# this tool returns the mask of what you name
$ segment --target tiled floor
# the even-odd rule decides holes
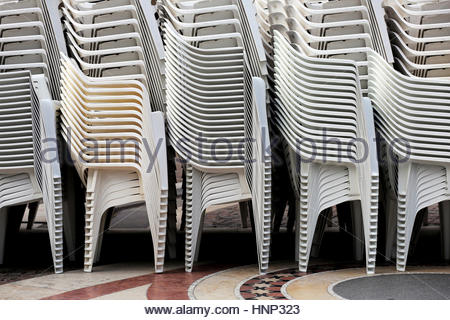
[[[73,270],[60,275],[50,274],[0,285],[0,299],[149,299],[153,300],[190,299],[248,299],[252,300],[283,299],[339,299],[332,291],[332,285],[346,279],[365,276],[365,270],[361,268],[344,268],[336,270],[336,265],[324,264],[312,265],[308,274],[298,272],[294,265],[284,262],[274,262],[268,273],[262,276],[258,274],[256,265],[251,265],[235,267],[215,264],[204,264],[196,267],[192,273],[186,273],[181,265],[173,264],[167,267],[164,274],[155,274],[151,272],[152,266],[147,264],[115,264],[98,267],[93,273],[85,273],[80,270]],[[409,267],[408,272],[417,272],[450,273],[450,266],[432,267]],[[377,267],[377,274],[394,273],[394,267]]]
[[[46,238],[45,223],[39,220],[34,231],[22,233],[21,243],[18,247],[19,253],[12,258],[17,260],[14,265],[0,267],[0,299],[290,299],[338,299],[329,289],[333,284],[342,280],[358,276],[364,275],[363,264],[353,264],[348,262],[348,252],[351,256],[351,245],[341,246],[338,255],[334,243],[344,240],[343,235],[331,228],[324,236],[323,254],[321,259],[312,259],[307,274],[298,272],[296,265],[293,261],[293,237],[283,232],[273,237],[272,242],[273,249],[269,271],[264,275],[259,275],[257,269],[253,235],[249,229],[242,228],[237,205],[211,208],[205,220],[205,232],[200,253],[200,262],[194,268],[193,273],[185,273],[183,263],[183,235],[179,234],[179,259],[166,262],[164,274],[153,274],[152,255],[146,248],[142,241],[151,241],[145,226],[137,234],[134,225],[145,225],[145,215],[133,214],[134,220],[120,223],[120,212],[116,213],[111,225],[115,228],[123,232],[119,235],[114,233],[106,234],[103,246],[104,257],[100,264],[95,267],[93,273],[85,273],[77,266],[69,264],[65,266],[65,273],[56,275],[52,273]],[[436,272],[450,273],[450,266],[432,266],[442,264],[439,260],[439,248],[431,245],[432,250],[428,250],[429,242],[439,243],[439,236],[432,229],[418,245],[419,256],[430,253],[434,260],[425,259],[427,267],[409,267],[407,271]],[[376,273],[394,272],[393,267],[379,266]],[[436,212],[430,215],[430,224],[436,224]],[[138,213],[144,209],[137,207],[131,208]],[[415,264],[421,264],[420,258]],[[131,230],[136,233],[130,235]]]

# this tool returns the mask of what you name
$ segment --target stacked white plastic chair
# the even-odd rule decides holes
[[[88,1],[82,0],[63,0],[62,10],[68,43],[73,61],[65,60],[62,104],[62,124],[65,138],[73,153],[78,172],[87,189],[86,200],[85,254],[84,271],[92,271],[93,263],[99,259],[105,214],[109,208],[138,201],[145,201],[153,243],[156,272],[163,272],[166,233],[168,184],[166,154],[165,127],[162,113],[152,114],[151,111],[165,111],[164,50],[155,15],[156,11],[149,1],[137,0]],[[91,148],[85,151],[84,146]]]
[[[353,210],[361,212],[362,221],[365,233],[358,240],[365,243],[367,273],[374,273],[375,266],[377,239],[378,177],[378,166],[376,156],[375,134],[370,99],[362,98],[357,67],[354,62],[346,60],[310,58],[300,52],[279,32],[275,30],[274,52],[276,105],[273,118],[288,143],[291,167],[298,198],[299,214],[297,218],[299,269],[306,272],[315,229],[320,211],[347,201],[353,201]]]
[[[387,144],[386,153],[391,153],[394,149],[394,157],[388,155],[387,175],[393,191],[390,201],[386,204],[389,227],[387,231],[386,254],[388,258],[394,255],[392,250],[395,246],[395,240],[397,232],[397,270],[405,270],[406,262],[415,220],[419,210],[426,209],[429,205],[439,203],[443,254],[446,260],[450,260],[450,209],[449,202],[445,201],[445,191],[439,189],[439,182],[448,180],[448,176],[442,175],[440,170],[449,164],[444,157],[436,157],[428,161],[416,156],[417,148],[430,151],[426,155],[433,157],[438,144],[442,143],[443,152],[448,149],[444,142],[448,134],[448,120],[432,112],[448,112],[450,105],[448,98],[450,55],[450,16],[449,11],[450,1],[393,1],[384,1],[386,17],[394,53],[396,69],[406,76],[401,75],[390,68],[372,68],[374,76],[372,80],[376,89],[370,91],[374,101],[378,101],[376,111],[377,126]],[[383,77],[392,78],[400,86],[389,88],[396,96],[395,100],[386,100],[386,85],[380,81]],[[428,124],[421,133],[415,132],[416,136],[409,132],[409,128],[422,128],[422,123]],[[400,116],[395,129],[386,124]],[[376,64],[378,56],[374,55],[372,65]],[[399,146],[406,143],[408,146],[406,151]],[[429,189],[430,183],[435,185],[437,189]],[[427,130],[436,127],[430,136]],[[422,81],[416,77],[430,78]],[[421,141],[420,148],[415,144]],[[388,110],[387,101],[391,106]],[[397,157],[402,159],[399,164]],[[415,205],[413,198],[417,198]]]
[[[335,58],[354,60],[358,66],[363,93],[367,92],[367,52],[373,50],[378,51],[387,61],[392,62],[392,55],[380,0],[372,1],[361,0],[321,1],[268,0],[269,23],[271,27],[281,30],[285,30],[291,42],[302,52],[310,57]]]
[[[64,57],[62,75],[62,96],[61,117],[64,137],[70,147],[77,169],[87,187],[86,200],[85,252],[84,271],[92,271],[93,264],[99,256],[100,249],[99,244],[106,211],[110,208],[130,203],[145,201],[153,243],[156,272],[162,272],[164,263],[167,204],[167,179],[164,120],[161,112],[151,112],[149,97],[145,85],[136,80],[107,80],[85,76],[73,61]]]
[[[388,24],[391,41],[396,61],[396,67],[404,73],[410,76],[440,78],[450,78],[450,1],[416,0],[384,0],[384,6],[387,14],[386,19]]]
[[[281,32],[297,52],[309,57],[341,59],[354,61],[358,69],[358,77],[360,81],[360,90],[363,94],[367,94],[368,65],[367,54],[373,50],[377,50],[388,62],[393,62],[388,36],[383,16],[382,4],[380,0],[374,1],[328,1],[256,0],[260,31],[267,40],[266,52],[269,57],[272,55],[270,45],[270,36],[273,36],[274,30]],[[354,237],[354,254],[357,259],[363,259],[364,246],[362,244],[363,233],[369,232],[360,217],[358,206],[353,205],[352,216],[352,222]],[[295,166],[295,149],[287,148],[292,169],[291,171],[295,186],[298,182]],[[373,272],[374,261],[375,257],[370,252],[370,257],[367,256],[369,243],[366,243],[366,258],[368,265],[368,272]],[[320,245],[321,234],[325,228],[321,228],[314,236],[315,223],[314,221],[310,237],[315,236],[316,250]],[[283,110],[284,106],[279,106],[279,93],[275,84],[273,90],[277,98],[272,102],[273,110]],[[300,257],[301,270],[306,270],[307,259]],[[282,126],[279,115],[274,117],[274,121],[280,129]],[[312,244],[308,244],[305,252],[300,254],[309,256]],[[367,121],[366,117],[360,117],[358,122],[361,127],[365,125],[359,121]],[[365,200],[371,198],[374,194],[364,194]],[[297,190],[297,196],[301,197],[301,189],[300,186]],[[378,189],[378,174],[374,188]],[[376,149],[371,149],[372,154],[376,154]],[[370,128],[374,123],[366,123]],[[273,77],[277,78],[276,70]],[[288,127],[292,124],[283,123]],[[326,205],[323,209],[331,207]],[[367,213],[365,219],[369,219]],[[301,226],[299,232],[302,233]],[[308,241],[312,241],[308,236]]]
[[[266,271],[268,266],[270,239],[270,197],[271,165],[269,152],[270,148],[266,116],[266,73],[265,58],[255,19],[255,13],[250,1],[195,1],[191,2],[163,0],[160,7],[166,47],[167,105],[167,117],[171,142],[178,154],[187,161],[186,182],[187,205],[186,216],[186,246],[185,269],[191,271],[198,255],[203,218],[206,210],[210,205],[252,200],[260,272]]]
[[[65,50],[65,46],[61,27],[59,22],[58,1],[29,0],[9,1],[4,1],[0,2],[0,14],[1,24],[0,28],[1,36],[1,57],[2,70],[20,70],[24,69],[31,70],[33,74],[44,74],[46,78],[52,97],[56,99],[59,95],[59,52]]]
[[[0,173],[2,177],[2,187],[0,222],[0,261],[3,255],[7,207],[34,202],[42,200],[45,210],[55,272],[59,273],[63,271],[63,220],[61,176],[58,156],[55,117],[56,105],[52,99],[59,100],[59,51],[64,50],[61,27],[58,23],[57,1],[25,0],[21,1],[0,1],[0,29],[1,111],[1,143],[2,155]]]
[[[450,200],[450,168],[449,139],[450,81],[443,79],[424,79],[402,75],[396,71],[374,52],[369,57],[369,95],[373,102],[376,125],[378,130],[386,141],[390,142],[390,147],[397,159],[396,175],[393,179],[396,185],[398,201],[397,222],[397,269],[404,272],[415,218],[418,211],[431,205]],[[448,234],[450,227],[448,222],[449,208],[442,205],[442,210],[446,210],[445,221],[441,221],[442,226],[446,228],[447,243],[442,243],[448,249]]]
[[[104,0],[100,1],[84,0],[62,0],[63,4],[62,10],[64,19],[64,24],[71,54],[85,74],[91,77],[101,77],[106,80],[111,78],[116,79],[136,79],[142,81],[147,87],[150,97],[152,111],[165,111],[164,80],[164,50],[155,15],[156,11],[155,7],[150,5],[150,1],[138,0]]]

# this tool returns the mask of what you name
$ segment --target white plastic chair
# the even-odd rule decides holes
[[[422,1],[418,3],[407,3],[396,0],[385,0],[384,5],[387,15],[387,19],[390,30],[390,34],[396,58],[396,63],[399,69],[405,74],[420,77],[441,78],[445,77],[450,78],[450,42],[448,37],[450,30],[450,1],[437,2],[431,1]]]
[[[2,129],[1,148],[5,156],[1,157],[2,194],[1,204],[0,243],[0,258],[2,262],[5,239],[6,225],[6,215],[8,207],[42,200],[45,210],[55,272],[60,274],[63,270],[63,229],[62,190],[56,141],[55,112],[55,107],[42,75],[31,76],[29,71],[3,72],[0,77],[1,89],[2,120]]]
[[[367,91],[367,50],[374,49],[385,57],[388,61],[393,62],[392,54],[381,10],[381,1],[326,1],[322,3],[317,3],[273,0],[268,2],[269,22],[273,29],[281,25],[286,31],[291,42],[297,45],[297,48],[309,56],[347,59],[357,61],[363,93]]]
[[[207,208],[211,205],[252,200],[260,272],[265,272],[268,267],[270,240],[270,179],[271,161],[266,149],[270,147],[266,116],[266,61],[256,23],[252,19],[256,15],[249,1],[212,1],[178,2],[163,0],[160,9],[163,23],[166,49],[167,93],[167,117],[171,142],[178,154],[186,161],[186,254],[185,263],[186,271],[191,271],[198,256],[203,217]],[[194,143],[199,138],[204,139],[199,149]]]
[[[444,241],[448,236],[450,227],[448,220],[449,212],[447,202],[450,198],[449,189],[449,152],[447,147],[450,142],[448,135],[448,113],[450,93],[450,84],[449,80],[427,79],[405,76],[396,71],[374,52],[369,55],[369,96],[373,101],[376,126],[396,157],[390,167],[391,179],[396,186],[398,204],[397,209],[397,270],[401,271],[405,270],[413,226],[418,211],[431,205],[439,203],[442,217],[441,226]],[[448,242],[443,242],[444,256],[449,257],[449,250]]]
[[[0,69],[4,72],[1,79],[6,79],[1,86],[7,90],[2,93],[5,119],[3,130],[4,137],[2,141],[11,161],[6,160],[0,170],[7,187],[16,184],[18,193],[12,198],[6,192],[1,211],[8,211],[8,207],[42,200],[45,209],[55,273],[63,272],[63,228],[62,185],[56,139],[56,113],[57,105],[53,100],[59,100],[59,52],[65,50],[61,27],[55,20],[58,16],[56,1],[26,0],[28,1],[8,2],[0,4],[0,30],[2,37],[0,41]],[[27,162],[26,145],[29,141],[33,141],[33,145],[31,162]],[[4,237],[6,224],[2,221],[0,235]],[[17,124],[12,126],[10,121],[14,114],[20,117],[13,121]],[[0,260],[3,260],[3,246],[1,246]],[[26,194],[20,193],[20,188],[28,190]],[[2,220],[6,219],[6,215],[2,213]],[[10,90],[17,86],[20,90]],[[20,128],[15,125],[23,124]],[[20,72],[15,70],[25,70]],[[4,243],[4,238],[0,242]]]
[[[146,87],[137,80],[107,80],[85,76],[75,63],[64,56],[62,74],[62,89],[61,117],[64,137],[70,148],[79,174],[86,186],[86,213],[84,270],[90,272],[100,253],[101,237],[105,214],[109,208],[130,203],[145,201],[152,239],[155,262],[155,272],[162,272],[164,263],[167,211],[167,200],[168,190],[165,133],[163,116],[161,112],[151,112],[150,103]]]
[[[101,77],[112,80],[116,76],[120,76],[124,79],[138,79],[146,85],[150,96],[152,110],[165,112],[164,54],[162,41],[155,15],[157,10],[147,1],[137,0],[104,1],[72,0],[64,0],[62,10],[71,50],[86,75],[94,77]]]
[[[277,102],[275,106],[274,119],[289,146],[289,160],[298,198],[298,210],[297,225],[299,265],[300,271],[306,272],[317,220],[321,211],[343,202],[353,201],[354,219],[362,217],[363,233],[355,235],[360,243],[365,243],[367,273],[374,273],[376,253],[378,192],[378,166],[376,158],[375,136],[370,101],[361,97],[358,74],[355,64],[347,60],[309,58],[294,49],[280,32],[275,31],[275,89]],[[364,147],[355,143],[360,138],[366,142]],[[343,154],[343,148],[350,150],[348,154]],[[328,143],[324,144],[325,139],[330,139]],[[327,129],[324,136],[323,128]]]

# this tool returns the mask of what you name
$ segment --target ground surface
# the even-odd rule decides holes
[[[177,235],[177,259],[166,261],[165,273],[153,274],[150,232],[145,227],[136,229],[135,225],[145,225],[145,210],[138,206],[115,213],[111,222],[111,230],[105,231],[100,260],[91,273],[83,273],[80,263],[65,262],[65,273],[57,275],[53,274],[45,220],[40,214],[32,230],[23,230],[8,244],[4,265],[0,267],[0,299],[296,299],[337,299],[341,297],[355,298],[355,295],[346,295],[345,291],[353,290],[352,282],[346,283],[340,281],[365,275],[364,264],[353,261],[351,239],[345,232],[340,232],[331,222],[325,233],[319,257],[311,258],[308,273],[299,273],[294,258],[294,236],[282,228],[281,232],[273,235],[270,269],[266,275],[259,275],[257,270],[255,240],[250,228],[242,228],[237,205],[213,208],[207,214],[198,263],[192,273],[185,273],[183,265],[184,235],[181,231]],[[407,271],[434,272],[450,274],[450,266],[440,259],[440,236],[435,214],[431,214],[429,225],[423,228],[413,255],[409,258]],[[362,279],[356,286],[361,294],[365,293],[367,297],[380,299],[411,298],[382,290],[384,278]],[[405,285],[409,288],[425,281],[428,291],[423,293],[422,298],[449,298],[449,291],[442,289],[442,282],[408,277]],[[376,273],[395,273],[393,262],[387,261],[380,254]],[[330,289],[337,283],[344,288],[340,295]],[[378,292],[376,296],[367,295],[374,291]],[[434,291],[434,295],[429,295],[429,291]]]

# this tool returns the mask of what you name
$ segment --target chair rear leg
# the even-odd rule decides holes
[[[98,246],[98,241],[102,220],[103,212],[99,212],[99,206],[97,198],[99,193],[102,189],[102,173],[98,170],[93,170],[88,173],[86,196],[85,234],[84,263],[84,272],[92,272],[93,265],[97,254]]]
[[[295,261],[299,262],[300,242],[300,199],[296,199],[295,204],[295,212],[296,210],[295,223]]]
[[[38,202],[33,202],[28,205],[28,210],[29,208],[28,215],[28,219],[26,228],[27,230],[31,230],[34,223],[36,217],[39,204]]]
[[[395,257],[395,251],[394,249],[396,240],[397,224],[397,202],[391,194],[386,197],[386,206],[385,211],[386,219],[385,223],[386,227],[385,252],[385,261],[389,261]]]
[[[320,252],[321,242],[322,244],[323,237],[327,223],[331,217],[332,212],[332,208],[327,208],[320,213],[314,235],[311,251],[311,256],[314,257],[318,257]]]
[[[407,163],[399,163],[398,168],[398,181],[397,185],[398,190],[397,205],[397,244],[396,267],[397,271],[405,271],[414,223],[417,212],[416,202],[417,194],[417,168],[414,164],[406,162]]]
[[[415,251],[419,239],[420,233],[420,232],[424,223],[424,218],[425,220],[426,215],[428,215],[428,208],[422,208],[417,214],[415,220],[411,237],[410,247],[409,250],[409,254],[413,255]]]
[[[0,265],[4,263],[4,257],[5,247],[6,237],[7,223],[8,221],[7,208],[1,208],[0,211]]]
[[[450,260],[450,201],[444,201],[439,204],[440,223],[441,235],[441,241],[442,253],[443,257],[446,261]]]
[[[185,269],[188,273],[192,271],[194,262],[197,260],[198,256],[203,218],[203,214],[201,207],[201,173],[196,170],[187,164],[186,173],[186,231],[185,250]]]
[[[176,212],[177,208],[177,201],[176,178],[176,169],[175,150],[169,144],[166,149],[167,153],[168,193],[168,199],[167,222],[167,231],[166,240],[167,252],[169,259],[175,259],[176,257],[177,222],[177,216]]]
[[[319,188],[318,184],[319,182],[317,178],[318,168],[314,166],[307,167],[306,165],[304,170],[302,167],[301,180],[300,202],[299,241],[299,271],[306,272],[309,260],[310,253],[315,230],[319,214],[318,207],[319,203],[318,194]]]
[[[416,215],[415,209],[412,203],[412,197],[407,197],[409,196],[399,194],[398,204],[397,223],[397,248],[396,263],[398,271],[405,271],[411,238],[414,223]]]
[[[63,208],[64,242],[69,260],[73,262],[82,257],[82,253],[77,250],[83,244],[84,232],[83,228],[85,213],[85,196],[86,192],[75,169],[68,164],[67,164],[65,159],[62,163],[61,170],[63,186]]]
[[[351,204],[351,227],[353,247],[353,256],[356,261],[363,261],[364,257],[364,234],[363,221],[362,210],[360,201],[353,201]]]
[[[247,222],[249,214],[249,211],[247,202],[243,201],[244,202],[239,202],[239,206],[241,219],[242,227],[244,228],[248,228],[248,222]]]
[[[112,216],[114,211],[114,208],[109,208],[103,215],[102,219],[101,220],[100,228],[101,232],[99,232],[97,244],[98,249],[97,249],[94,261],[94,263],[97,263],[100,259],[100,254],[103,241],[104,233],[110,229],[110,225]]]
[[[361,213],[363,229],[363,234],[364,244],[366,264],[366,270],[367,274],[374,274],[375,272],[377,249],[378,225],[378,189],[377,182],[373,180],[371,193],[370,197],[370,201],[366,202],[366,205],[361,205]]]

